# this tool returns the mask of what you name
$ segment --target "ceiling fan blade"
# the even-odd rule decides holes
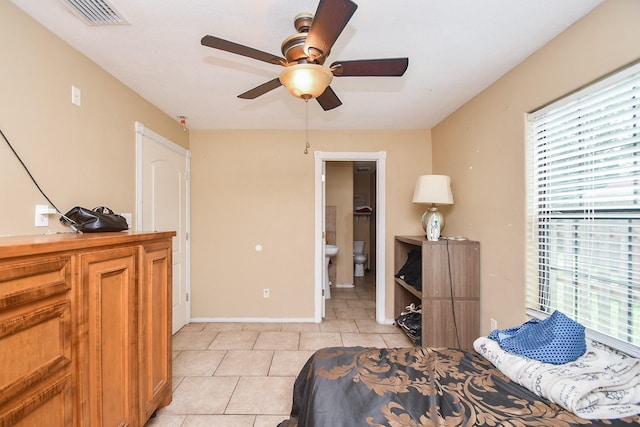
[[[279,79],[280,78],[276,78],[271,80],[248,91],[238,95],[238,98],[247,99],[254,99],[268,92],[281,86],[282,85]]]
[[[284,58],[252,48],[236,43],[213,36],[207,35],[201,39],[201,45],[240,55],[265,62],[277,65],[285,65],[286,61]]]
[[[360,76],[402,76],[405,72],[408,66],[408,58],[389,58],[385,59],[372,59],[345,61],[337,61],[331,64],[331,69],[335,77]]]
[[[320,0],[305,42],[304,51],[312,60],[319,57],[328,55],[332,47],[357,8],[357,5],[350,0]]]
[[[330,86],[329,85],[322,94],[316,98],[321,107],[326,111],[339,107],[342,103]]]

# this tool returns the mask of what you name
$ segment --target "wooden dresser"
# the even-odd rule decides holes
[[[61,234],[0,238],[0,426],[81,426],[86,427],[143,426],[156,409],[171,402],[171,265],[173,232],[156,233],[137,233]]]
[[[418,290],[400,278],[395,277],[394,298],[394,316],[398,316],[406,306],[412,303],[422,306],[422,347],[453,347],[467,349],[472,349],[474,340],[479,336],[480,304],[480,248],[478,242],[466,240],[449,240],[429,241],[422,236],[395,236],[395,272],[397,273],[406,262],[410,252],[415,250],[421,253],[421,275],[422,289]]]

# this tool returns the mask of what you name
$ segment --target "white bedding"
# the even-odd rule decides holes
[[[597,342],[588,342],[587,352],[573,362],[560,365],[549,364],[527,358],[504,351],[497,342],[486,337],[480,337],[474,343],[474,349],[513,381],[585,419],[606,419],[621,418],[632,415],[640,414],[640,360],[608,350]]]

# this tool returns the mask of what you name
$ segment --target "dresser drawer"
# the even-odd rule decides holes
[[[7,309],[26,304],[58,294],[67,292],[71,289],[72,271],[71,267],[72,259],[68,256],[58,256],[46,258],[31,259],[15,262],[0,262],[0,310]]]
[[[14,397],[26,392],[30,392],[33,388],[46,381],[54,374],[67,369],[70,373],[71,361],[71,305],[69,300],[64,300],[39,307],[29,306],[29,312],[14,311],[14,316],[2,319],[0,330],[0,353],[3,365],[12,369],[0,369],[0,407]]]

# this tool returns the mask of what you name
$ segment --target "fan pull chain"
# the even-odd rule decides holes
[[[304,154],[308,154],[310,146],[309,141],[309,130],[308,103],[308,99],[305,99],[305,145]]]

